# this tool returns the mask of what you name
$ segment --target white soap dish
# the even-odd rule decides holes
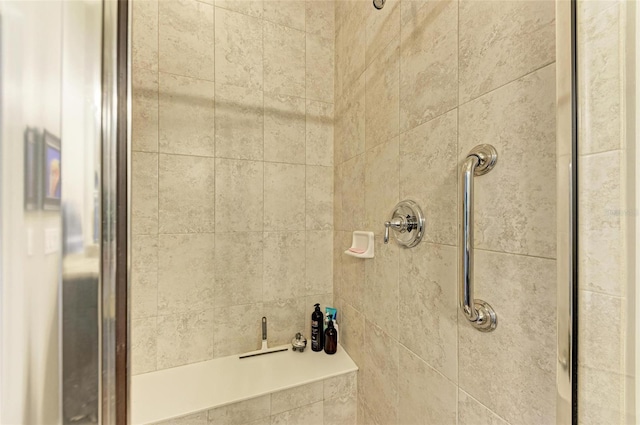
[[[361,258],[374,258],[374,233],[369,231],[354,231],[352,238],[352,244],[350,248],[344,252],[346,254],[354,257]]]

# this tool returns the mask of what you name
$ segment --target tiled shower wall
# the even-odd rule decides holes
[[[132,365],[134,375],[252,350],[260,347],[260,325],[263,314],[269,319],[269,344],[287,343],[302,328],[314,302],[332,302],[333,194],[334,6],[332,2],[146,0],[133,1],[132,56],[133,114],[132,135]]]
[[[334,237],[334,298],[342,314],[341,341],[359,367],[358,422],[366,424],[555,424],[556,334],[555,5],[553,1],[410,1],[388,0],[382,10],[375,10],[369,1],[337,1],[336,6],[336,81]],[[457,311],[458,173],[460,163],[472,147],[482,143],[494,144],[500,156],[495,170],[476,179],[476,297],[488,301],[498,313],[498,327],[492,334],[475,331]],[[395,243],[381,244],[384,223],[395,204],[404,198],[418,201],[426,216],[426,235],[416,248],[400,249]],[[375,259],[362,260],[342,255],[353,230],[373,230],[376,235]]]
[[[634,316],[633,262],[627,251],[633,251],[633,226],[638,214],[632,201],[633,171],[637,166],[633,154],[636,133],[626,131],[629,119],[634,120],[634,106],[627,97],[631,94],[635,74],[627,71],[635,58],[626,47],[631,40],[634,15],[631,3],[617,0],[595,2],[580,0],[578,4],[578,43],[579,155],[578,159],[579,181],[579,271],[578,400],[579,424],[618,424],[635,423],[633,416],[635,374],[634,369]]]

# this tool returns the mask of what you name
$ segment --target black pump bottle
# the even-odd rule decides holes
[[[311,317],[311,346],[312,350],[317,352],[323,350],[324,344],[323,319],[323,314],[320,309],[320,304],[317,303]]]
[[[328,315],[328,326],[325,332],[324,350],[326,354],[335,354],[337,350],[337,331],[334,326],[332,318],[332,315]]]

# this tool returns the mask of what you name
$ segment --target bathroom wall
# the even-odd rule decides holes
[[[368,424],[476,424],[480,423],[555,424],[556,371],[555,86],[555,5],[553,1],[410,1],[388,0],[382,10],[375,10],[369,1],[336,1],[336,80],[334,236],[334,297],[342,315],[340,340],[359,367],[358,423]],[[458,172],[460,163],[474,146],[483,143],[494,144],[500,157],[494,170],[476,180],[475,222],[476,272],[476,297],[488,301],[498,314],[498,327],[493,333],[482,333],[471,327],[457,309]],[[420,204],[426,216],[426,233],[422,242],[413,249],[401,249],[394,243],[382,245],[383,224],[397,201],[411,198]],[[354,230],[373,230],[376,236],[375,259],[362,260],[342,255]]]
[[[579,424],[616,424],[635,423],[635,336],[634,229],[638,215],[633,196],[634,186],[636,134],[629,125],[635,120],[634,87],[636,53],[629,47],[633,45],[634,12],[631,3],[620,1],[593,2],[578,1],[578,43],[579,155],[578,159],[579,179],[579,283],[578,388]]]
[[[287,343],[304,326],[315,302],[325,305],[332,301],[333,195],[334,6],[332,2],[218,0],[214,1],[177,0],[133,1],[132,52],[132,279],[132,369],[137,374],[259,349],[261,316],[268,317],[270,345]]]

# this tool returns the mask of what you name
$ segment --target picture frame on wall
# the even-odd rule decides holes
[[[43,164],[42,169],[43,174],[41,190],[42,188],[43,209],[48,210],[59,210],[61,202],[61,144],[60,139],[45,129],[43,133],[42,154],[41,156]]]
[[[25,211],[33,211],[40,208],[40,190],[41,168],[40,161],[41,157],[40,150],[40,141],[41,133],[35,128],[31,127],[27,127],[24,132],[24,207]]]

